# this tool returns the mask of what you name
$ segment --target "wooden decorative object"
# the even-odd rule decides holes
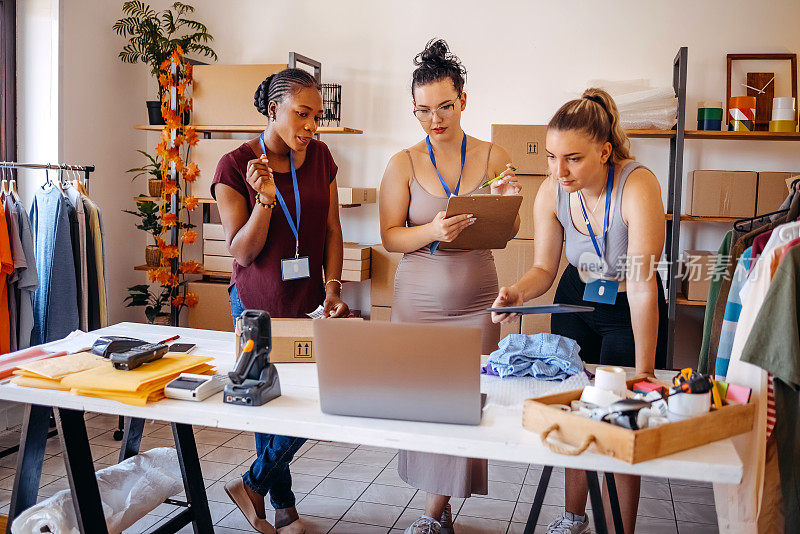
[[[149,267],[156,268],[160,266],[161,256],[161,251],[157,245],[147,245],[146,248],[145,255],[146,265]]]
[[[755,131],[769,131],[769,122],[772,117],[772,112],[775,83],[775,73],[760,73],[748,72],[746,76],[747,96],[751,96],[756,98],[756,106]]]
[[[726,108],[723,116],[727,119],[728,115],[728,103],[731,97],[732,83],[732,61],[781,60],[790,61],[792,95],[797,103],[797,54],[789,53],[746,53],[744,54],[727,54],[727,83],[725,103]],[[761,120],[767,120],[767,127],[763,130],[768,130],[768,122],[771,118],[772,100],[774,93],[775,80],[764,89],[764,85],[769,81],[769,77],[759,85],[761,78],[765,73],[748,73],[747,78],[747,84],[764,90],[764,94],[768,91],[772,91],[772,95],[769,99],[769,111],[766,116],[759,111],[760,103],[758,96],[764,96],[761,93],[757,94],[751,93],[748,88],[747,96],[757,96],[756,121],[757,123]],[[757,76],[758,80],[754,78],[751,80],[751,76]],[[795,120],[797,120],[797,114],[795,111]],[[756,84],[748,83],[752,81]]]

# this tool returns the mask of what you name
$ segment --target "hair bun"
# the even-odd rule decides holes
[[[259,112],[264,116],[268,116],[268,109],[269,99],[268,97],[270,84],[276,75],[272,74],[263,81],[256,90],[254,94],[254,105]]]
[[[449,48],[445,41],[441,39],[433,39],[427,43],[424,50],[415,57],[414,64],[418,66],[424,66],[437,67],[458,65],[458,62],[454,59],[450,53]]]

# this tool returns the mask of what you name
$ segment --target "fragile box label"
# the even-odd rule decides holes
[[[529,154],[534,155],[538,155],[538,144],[537,140],[532,142],[528,142],[527,144],[527,148],[526,153]]]
[[[306,341],[295,341],[294,346],[293,357],[297,359],[310,359],[313,354],[313,345],[311,341],[304,340]]]

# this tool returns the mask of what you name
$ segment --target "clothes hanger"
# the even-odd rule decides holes
[[[73,170],[74,170],[76,178],[75,183],[78,190],[84,197],[90,198],[89,196],[88,189],[85,182],[85,177],[81,176],[80,172],[78,170],[76,166]]]
[[[17,183],[13,170],[10,168],[8,168],[8,172],[10,176],[10,189],[12,198],[15,202],[19,202],[20,198],[18,194]]]
[[[753,223],[767,219],[771,220],[773,216],[786,214],[789,210],[785,209],[783,210],[778,210],[770,213],[764,214],[749,218],[740,219],[734,222],[734,228],[740,232],[749,233],[753,228]],[[748,227],[743,226],[749,224]]]
[[[2,181],[0,184],[0,196],[5,197],[10,192],[9,185],[7,178],[7,172],[8,168],[3,164],[3,174]]]

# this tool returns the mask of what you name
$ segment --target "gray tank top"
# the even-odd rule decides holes
[[[622,170],[617,178],[618,184],[613,208],[607,232],[607,243],[605,249],[606,268],[602,274],[607,278],[623,280],[626,274],[624,269],[628,246],[628,227],[621,214],[622,194],[626,181],[633,170],[645,166],[632,160]],[[597,254],[590,237],[578,231],[573,222],[569,202],[569,195],[557,186],[557,217],[565,232],[565,252],[567,260],[575,267],[581,269],[587,258],[592,262],[597,261]],[[603,232],[601,228],[594,232]]]

